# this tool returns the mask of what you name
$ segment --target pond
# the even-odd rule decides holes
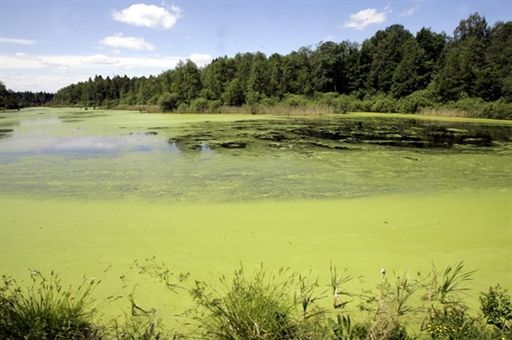
[[[256,268],[260,262],[271,268],[286,266],[302,272],[311,270],[327,283],[330,260],[341,268],[347,267],[355,277],[363,274],[373,286],[381,267],[401,271],[428,270],[432,262],[442,266],[463,260],[468,268],[477,270],[478,289],[497,282],[510,286],[512,282],[512,123],[486,120],[436,119],[429,117],[395,115],[355,114],[300,117],[245,115],[184,115],[74,109],[33,108],[0,114],[0,176],[2,269],[9,274],[22,277],[27,268],[55,269],[68,278],[102,274],[104,268],[111,267],[112,278],[124,272],[134,260],[155,256],[178,272],[189,272],[196,277],[206,279],[230,273],[240,265]],[[105,283],[105,291],[114,290],[118,282]],[[159,304],[158,297],[148,293],[148,298]]]

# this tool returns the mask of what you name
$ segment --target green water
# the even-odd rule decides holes
[[[396,115],[355,114],[314,117],[290,117],[239,115],[180,115],[94,110],[35,108],[0,114],[0,240],[2,272],[24,278],[28,268],[59,271],[66,279],[77,281],[84,275],[105,277],[101,294],[119,294],[119,276],[127,273],[133,260],[155,256],[178,272],[190,272],[194,278],[210,279],[233,271],[241,263],[251,269],[262,263],[269,268],[284,266],[303,272],[311,271],[327,284],[330,261],[356,276],[363,275],[366,283],[352,282],[352,288],[375,284],[381,267],[405,271],[428,270],[433,262],[441,266],[464,260],[468,268],[476,269],[474,289],[480,289],[497,282],[512,287],[512,124],[506,121],[445,119]],[[150,305],[186,305],[186,298],[181,296],[163,301],[157,289],[141,292]]]

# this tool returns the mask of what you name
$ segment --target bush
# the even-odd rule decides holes
[[[481,310],[488,324],[492,325],[502,331],[512,332],[512,303],[511,298],[507,291],[498,284],[494,287],[490,287],[488,293],[481,293],[480,298]]]
[[[483,107],[481,116],[484,117],[496,119],[512,119],[512,103],[508,102],[502,99],[496,101],[487,103]]]
[[[442,310],[434,310],[431,315],[429,324],[427,326],[427,330],[433,339],[483,339],[483,330],[478,324],[476,319],[467,315],[466,308],[458,305],[448,305]]]
[[[162,94],[158,100],[158,104],[162,110],[162,111],[167,112],[169,112],[175,110],[178,106],[178,95],[175,93],[171,93],[167,92],[167,93]]]
[[[222,104],[220,100],[210,100],[208,103],[208,111],[212,113],[219,113],[221,108]]]
[[[199,308],[194,317],[199,323],[205,338],[240,339],[285,339],[304,338],[308,334],[316,334],[320,326],[314,320],[321,313],[309,313],[309,304],[315,300],[306,294],[301,296],[301,292],[310,292],[314,285],[310,285],[305,279],[293,274],[285,278],[279,277],[267,277],[263,270],[258,271],[253,278],[247,278],[242,269],[236,271],[230,284],[222,280],[223,292],[210,288],[206,283],[198,282],[192,291],[192,295]],[[293,293],[301,282],[303,283],[298,293]],[[296,306],[301,303],[302,307],[302,314]]]
[[[304,107],[308,105],[309,101],[305,96],[290,94],[289,94],[284,97],[283,102],[284,105],[290,107]]]
[[[407,96],[399,99],[397,106],[397,111],[407,113],[415,113],[420,111],[421,109],[434,107],[435,105],[430,92],[428,89],[425,89],[414,92]]]
[[[185,103],[180,103],[175,111],[181,113],[186,113],[191,112],[191,110],[189,106]]]
[[[485,102],[480,98],[472,98],[466,97],[468,98],[463,98],[458,100],[447,103],[447,107],[453,109],[462,111],[466,113],[471,116],[476,117],[482,116],[483,107]]]
[[[93,322],[95,311],[91,306],[93,301],[91,295],[98,283],[94,279],[86,280],[77,288],[63,288],[59,278],[52,272],[49,277],[43,276],[40,272],[32,271],[32,286],[27,289],[21,288],[13,279],[3,276],[0,285],[0,338],[5,339],[97,339],[101,338],[102,329]]]
[[[370,111],[375,112],[387,113],[396,112],[397,102],[397,100],[391,97],[380,95],[372,99],[373,103]]]
[[[335,100],[334,105],[334,111],[337,113],[345,113],[349,112],[358,111],[358,109],[360,105],[360,100],[353,96],[341,95]]]
[[[207,111],[208,109],[209,103],[207,99],[200,97],[195,99],[190,103],[190,109],[192,112],[203,113]]]

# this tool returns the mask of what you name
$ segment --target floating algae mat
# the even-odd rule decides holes
[[[499,282],[509,288],[512,283],[512,124],[507,121],[446,119],[440,120],[417,116],[354,114],[313,117],[287,117],[244,115],[183,115],[72,109],[33,108],[0,114],[0,240],[2,273],[24,278],[27,268],[57,271],[70,280],[79,280],[84,274],[98,276],[109,266],[112,278],[121,276],[134,260],[155,256],[178,272],[190,272],[194,278],[211,279],[231,272],[241,264],[253,269],[261,263],[270,268],[285,266],[304,273],[310,270],[327,284],[330,260],[355,276],[364,275],[372,287],[381,267],[403,271],[428,270],[433,261],[440,267],[463,260],[469,269],[476,269],[474,290]],[[120,284],[116,279],[104,282],[105,295],[117,290]],[[162,303],[156,294],[145,291],[149,302]]]

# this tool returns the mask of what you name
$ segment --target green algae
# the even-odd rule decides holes
[[[372,286],[381,268],[427,271],[433,261],[440,267],[463,260],[468,268],[477,269],[475,281],[479,290],[497,282],[511,287],[512,231],[512,166],[511,125],[507,122],[420,118],[414,116],[350,114],[310,118],[243,115],[197,115],[145,114],[121,111],[35,108],[2,114],[5,134],[0,140],[0,244],[2,251],[1,267],[4,272],[21,278],[27,268],[58,271],[66,278],[77,281],[85,274],[98,276],[108,265],[113,267],[104,286],[103,295],[115,294],[120,284],[116,278],[123,274],[134,260],[154,256],[178,272],[190,272],[196,278],[211,279],[230,272],[242,262],[248,268],[264,263],[269,269],[287,265],[301,272],[311,270],[327,283],[330,260],[340,268],[348,267],[354,276],[364,275]],[[156,291],[140,292],[150,306],[163,304]],[[180,297],[175,302],[185,307],[187,299]],[[352,282],[354,289],[366,284]]]
[[[69,199],[115,199],[138,198],[150,200],[209,202],[343,198],[352,198],[378,194],[446,191],[461,188],[497,188],[512,181],[511,142],[512,126],[501,124],[481,126],[472,122],[438,122],[390,117],[355,117],[345,115],[311,118],[298,118],[243,115],[181,115],[147,114],[117,111],[93,114],[79,109],[46,110],[42,117],[36,111],[20,112],[16,124],[0,145],[0,158],[3,164],[0,174],[0,183],[3,193],[23,195],[29,193],[34,197],[65,197]],[[66,121],[68,115],[83,117],[80,121]]]

